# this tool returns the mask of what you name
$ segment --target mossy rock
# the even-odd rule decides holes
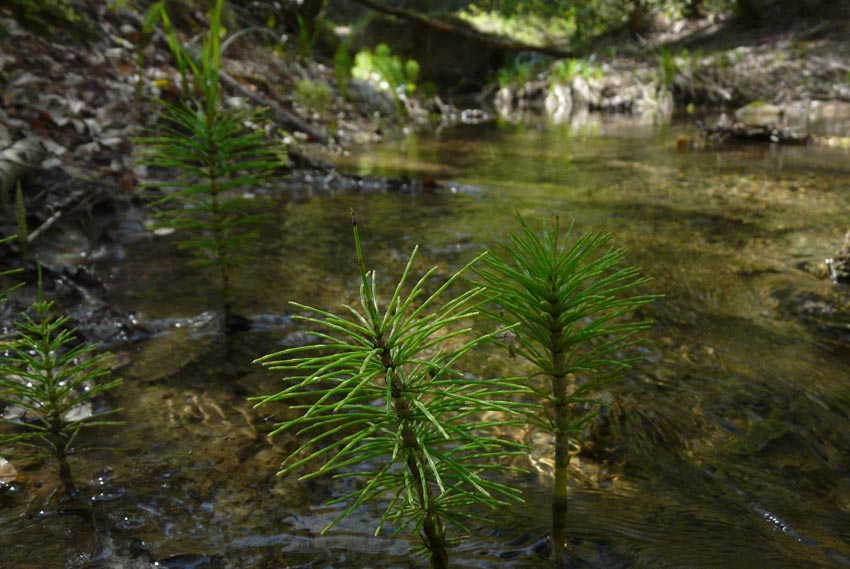
[[[782,107],[761,101],[754,101],[735,111],[734,115],[737,122],[752,125],[767,126],[777,124],[782,122],[785,113]]]

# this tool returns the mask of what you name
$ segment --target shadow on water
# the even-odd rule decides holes
[[[211,324],[213,284],[206,274],[190,269],[168,238],[141,237],[124,245],[123,261],[98,268],[110,277],[110,302],[139,314],[157,333],[143,345],[131,346],[120,400],[126,424],[119,433],[102,433],[103,443],[122,449],[77,463],[88,482],[79,501],[41,506],[50,488],[49,473],[35,468],[0,496],[0,551],[13,567],[148,567],[153,559],[168,567],[424,567],[405,536],[371,535],[381,509],[366,506],[325,536],[318,532],[338,510],[321,504],[349,489],[352,481],[274,476],[281,459],[297,444],[290,436],[266,437],[273,424],[289,415],[285,406],[255,411],[246,398],[279,390],[280,378],[249,363],[260,355],[305,342],[305,330],[292,316],[289,300],[330,308],[354,299],[357,282],[348,211],[357,210],[367,257],[385,284],[393,280],[416,242],[423,247],[416,271],[437,263],[445,275],[514,228],[513,213],[544,219],[556,210],[579,229],[607,229],[653,280],[646,290],[667,295],[644,311],[657,323],[634,353],[642,361],[602,396],[611,403],[593,424],[573,463],[570,521],[580,567],[850,567],[850,429],[850,335],[845,331],[847,295],[811,270],[836,249],[847,227],[850,186],[847,152],[829,149],[744,147],[676,153],[674,138],[688,127],[571,130],[484,125],[362,150],[345,167],[363,176],[385,175],[435,179],[440,186],[427,191],[333,190],[313,180],[307,192],[289,188],[283,196],[258,196],[256,205],[273,220],[261,230],[259,253],[234,276],[236,311],[252,320],[253,329],[223,338]],[[481,526],[453,553],[457,567],[544,567],[552,466],[545,434],[530,431],[523,436],[542,445],[523,465],[532,471],[512,481],[524,489],[526,504],[497,514],[497,524]],[[480,353],[481,372],[496,373],[511,365],[502,354]],[[29,503],[30,484],[43,487]]]

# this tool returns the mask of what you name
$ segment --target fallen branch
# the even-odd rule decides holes
[[[316,130],[295,114],[283,108],[272,100],[266,98],[250,89],[225,72],[220,70],[219,75],[221,82],[258,105],[269,108],[277,120],[290,128],[303,132],[322,144],[326,144],[328,140],[326,136]]]
[[[61,218],[63,214],[62,209],[55,212],[43,223],[35,230],[27,235],[27,242],[30,243],[34,242],[37,238],[45,232]]]
[[[54,212],[33,231],[27,235],[27,242],[32,243],[48,230],[66,214],[72,212],[78,207],[91,198],[94,198],[100,190],[98,187],[93,189],[74,191],[56,204]],[[96,202],[89,201],[88,205],[91,206]],[[104,193],[100,197],[104,197]]]
[[[410,21],[440,31],[463,37],[487,46],[513,51],[524,51],[540,53],[558,58],[575,57],[573,53],[551,46],[541,46],[529,44],[464,28],[414,12],[381,4],[372,0],[350,0],[353,2],[374,11]]]

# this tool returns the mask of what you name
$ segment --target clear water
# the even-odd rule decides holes
[[[428,563],[407,552],[411,538],[371,535],[380,511],[367,507],[323,537],[317,533],[335,511],[320,504],[345,491],[338,481],[275,477],[276,466],[295,442],[283,435],[270,441],[264,436],[279,409],[255,411],[245,398],[279,390],[280,378],[249,363],[254,357],[303,340],[303,330],[291,318],[290,300],[331,308],[354,297],[357,281],[348,211],[356,209],[368,261],[388,283],[395,278],[415,243],[421,246],[419,270],[437,263],[446,274],[514,229],[514,211],[529,219],[548,219],[555,211],[579,229],[608,230],[652,280],[646,291],[666,294],[645,312],[657,322],[640,348],[643,360],[605,395],[613,403],[588,437],[585,452],[574,461],[569,521],[581,567],[832,567],[850,565],[850,334],[846,293],[813,273],[836,251],[850,223],[850,154],[844,150],[753,146],[676,152],[676,136],[691,133],[688,125],[658,127],[606,121],[581,129],[485,125],[444,132],[437,138],[414,138],[356,150],[341,167],[361,175],[436,179],[437,189],[386,191],[368,182],[360,189],[328,190],[316,182],[255,200],[272,222],[263,230],[260,253],[235,278],[237,312],[253,319],[256,328],[225,340],[199,314],[216,308],[214,281],[209,274],[186,269],[187,258],[166,238],[143,238],[123,245],[121,262],[100,262],[96,270],[109,277],[110,300],[161,331],[150,342],[126,348],[125,385],[115,402],[124,408],[125,428],[101,437],[121,451],[91,455],[75,463],[95,512],[94,526],[73,515],[55,515],[56,499],[37,514],[52,482],[47,469],[28,470],[23,480],[44,485],[34,496],[26,483],[3,495],[0,530],[2,567],[145,567],[137,539],[159,560],[172,555],[219,555],[226,567],[422,567]],[[531,473],[514,481],[526,491],[526,504],[498,514],[495,525],[483,525],[452,554],[455,567],[547,567],[538,553],[547,533],[551,476],[548,441],[540,432],[528,434],[543,445],[525,462]],[[481,367],[497,372],[508,360],[494,352]]]

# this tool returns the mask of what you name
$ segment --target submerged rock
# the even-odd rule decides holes
[[[789,288],[775,291],[770,295],[777,300],[779,309],[783,315],[798,319],[813,329],[822,340],[844,346],[850,339],[850,307],[843,298],[847,295],[841,294],[832,294],[827,297],[812,291],[799,291]]]
[[[0,487],[10,484],[16,480],[18,473],[13,464],[4,458],[0,456]]]
[[[830,279],[836,284],[850,284],[850,230],[845,235],[842,245],[833,258],[824,259],[829,271]]]

